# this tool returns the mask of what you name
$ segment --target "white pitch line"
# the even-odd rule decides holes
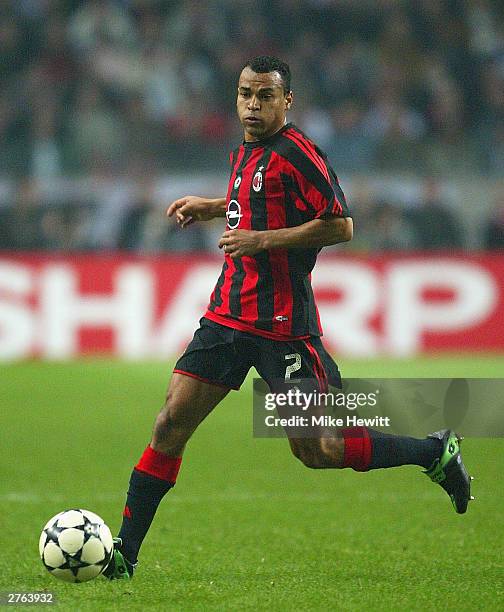
[[[198,504],[210,501],[221,502],[249,502],[264,499],[273,501],[310,502],[316,503],[333,502],[342,499],[337,493],[333,494],[325,493],[316,494],[292,493],[271,493],[228,491],[230,492],[210,493],[206,495],[193,495],[182,494],[178,496],[175,491],[169,498],[169,504]],[[0,494],[0,502],[30,504],[50,503],[67,504],[71,495],[45,495],[28,492],[17,491]],[[414,492],[399,494],[397,492],[372,490],[374,491],[360,491],[354,496],[360,501],[373,501],[377,500],[389,502],[404,501],[410,500],[414,494],[415,499],[430,499],[435,497],[437,491]],[[98,493],[90,495],[91,502],[122,502],[125,498],[125,492],[116,493]]]

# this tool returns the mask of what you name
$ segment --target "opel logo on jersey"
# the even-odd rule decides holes
[[[261,166],[258,171],[254,174],[252,185],[255,192],[259,192],[261,190],[263,182],[263,178],[262,171],[263,167]]]
[[[241,208],[240,204],[235,200],[231,200],[228,204],[227,210],[226,212],[227,224],[230,229],[236,229],[239,225],[240,221],[242,217]]]
[[[234,189],[238,189],[241,183],[241,176],[237,176],[234,182]]]

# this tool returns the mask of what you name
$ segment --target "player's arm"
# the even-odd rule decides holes
[[[353,222],[351,217],[338,217],[334,216],[326,219],[315,219],[298,226],[273,230],[268,230],[261,232],[260,241],[264,249],[289,248],[318,248],[352,240],[353,234]]]
[[[349,217],[341,217],[333,216],[325,219],[315,219],[298,226],[273,230],[256,231],[252,230],[232,230],[224,232],[219,242],[219,248],[223,248],[232,257],[252,256],[261,250],[293,248],[319,248],[351,240],[353,236],[353,220]]]
[[[218,217],[226,217],[226,198],[209,199],[196,196],[185,196],[173,202],[167,209],[166,214],[170,217],[175,214],[177,222],[182,228],[196,221],[206,221]]]

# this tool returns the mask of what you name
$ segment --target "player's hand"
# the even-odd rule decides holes
[[[252,256],[264,249],[262,242],[262,232],[251,230],[231,230],[224,232],[220,239],[218,246],[233,258],[236,258],[244,256]]]
[[[185,196],[174,201],[167,209],[166,213],[169,218],[175,214],[177,222],[182,228],[196,221],[204,221],[209,220],[215,217],[214,205],[215,201],[196,196]]]

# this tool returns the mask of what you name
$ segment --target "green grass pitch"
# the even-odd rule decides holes
[[[188,446],[176,488],[164,499],[143,548],[135,580],[110,583],[101,578],[82,585],[62,584],[47,573],[38,559],[38,537],[47,518],[68,507],[84,507],[103,516],[114,533],[118,528],[130,471],[146,444],[171,371],[166,363],[129,364],[105,360],[91,360],[64,364],[25,363],[2,366],[0,400],[2,459],[0,502],[0,592],[53,591],[60,609],[83,610],[480,610],[501,608],[504,596],[502,538],[504,443],[503,439],[465,440],[463,450],[468,469],[477,476],[473,489],[477,498],[465,516],[456,515],[446,494],[412,466],[361,474],[350,471],[310,471],[291,456],[286,440],[252,438],[251,379],[240,393],[232,393],[202,425]],[[480,357],[342,362],[344,376],[434,377],[439,376],[500,377],[504,371],[504,357]]]

